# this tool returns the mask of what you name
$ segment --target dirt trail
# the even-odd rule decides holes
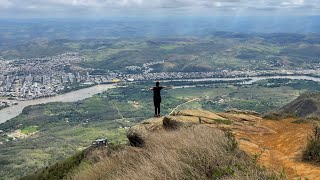
[[[292,123],[293,119],[287,119],[278,121],[268,120],[263,120],[259,119],[256,121],[256,125],[268,128],[274,131],[270,133],[256,133],[240,132],[242,131],[236,132],[236,136],[240,143],[240,148],[252,155],[262,155],[258,159],[258,163],[269,168],[279,171],[284,170],[287,177],[287,179],[298,179],[300,176],[303,180],[306,177],[313,180],[320,179],[320,166],[318,166],[303,162],[301,162],[301,154],[303,150],[306,146],[308,136],[311,135],[313,127],[311,123],[305,124],[300,124]]]
[[[178,105],[168,114],[169,116],[173,114],[180,106],[187,104],[194,101],[200,100],[200,98],[194,98],[188,101]]]

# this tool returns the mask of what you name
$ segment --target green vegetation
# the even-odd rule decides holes
[[[141,66],[145,63],[165,60],[166,64],[158,65],[154,67],[155,71],[185,71],[183,72],[197,71],[201,72],[206,71],[215,71],[221,69],[239,70],[244,69],[256,70],[265,69],[290,69],[294,67],[313,68],[313,65],[317,65],[318,60],[319,44],[306,45],[301,46],[289,41],[283,44],[270,41],[270,37],[259,37],[260,41],[256,39],[255,35],[249,35],[244,38],[224,37],[214,36],[202,38],[165,38],[143,39],[122,39],[111,41],[107,41],[108,45],[105,43],[97,44],[97,46],[85,47],[83,42],[73,42],[75,49],[85,55],[89,61],[80,63],[82,67],[94,68],[100,70],[120,70],[126,72],[125,67],[133,65]]]
[[[219,124],[224,124],[228,125],[232,124],[232,121],[228,119],[227,120],[221,119],[215,119],[214,121]]]
[[[294,121],[291,123],[302,124],[310,122],[310,120],[306,119],[298,119]]]
[[[160,48],[164,50],[172,50],[178,47],[179,46],[173,45],[161,45]]]
[[[47,179],[62,179],[70,175],[75,171],[79,169],[85,168],[96,163],[102,159],[100,158],[105,158],[112,155],[114,153],[123,149],[124,145],[109,143],[107,147],[92,148],[88,148],[82,151],[81,151],[70,157],[60,161],[52,165],[53,166],[43,168],[36,171],[27,176],[25,176],[20,179],[24,180]]]
[[[61,179],[64,177],[75,168],[80,165],[81,161],[85,158],[85,151],[82,151],[75,155],[62,161],[55,164],[48,168],[47,166],[44,170],[43,170],[32,175],[21,178],[24,180],[46,179]]]
[[[309,80],[299,80],[281,79],[269,79],[267,80],[262,80],[256,83],[259,85],[259,86],[272,88],[277,87],[287,86],[297,90],[303,90],[314,91],[318,91],[320,88],[320,83],[318,82],[313,81]]]
[[[312,136],[310,136],[308,144],[306,149],[303,153],[303,158],[304,160],[313,162],[320,163],[320,127],[316,126],[315,125]]]
[[[7,179],[19,177],[26,175],[40,168],[48,167],[52,165],[56,162],[72,155],[90,146],[92,141],[98,138],[103,138],[107,137],[110,142],[118,143],[126,143],[126,129],[120,127],[130,126],[133,122],[117,121],[109,121],[102,123],[95,123],[72,125],[66,123],[56,124],[52,125],[46,129],[43,129],[34,136],[31,136],[24,139],[12,140],[1,145],[0,153],[1,179]],[[2,139],[9,139],[5,137]]]
[[[234,176],[235,172],[236,171],[232,168],[234,167],[228,166],[225,168],[221,168],[219,167],[215,169],[213,169],[212,175],[212,179],[216,180],[219,179],[223,178],[225,176],[230,176],[228,177],[232,176],[230,177]]]
[[[79,64],[82,66],[98,69],[105,69],[112,70],[116,69],[126,71],[125,66],[136,65],[140,66],[144,63],[165,60],[165,64],[154,67],[156,71],[182,71],[186,72],[193,71],[214,71],[220,68],[226,69],[237,70],[244,68],[253,70],[266,69],[289,69],[293,67],[299,67],[310,68],[318,62],[317,57],[319,50],[319,44],[300,46],[290,42],[284,44],[280,44],[276,42],[270,42],[269,38],[258,40],[253,35],[245,38],[221,37],[217,36],[202,38],[170,38],[146,39],[116,40],[113,42],[109,42],[108,46],[103,45],[88,49],[81,48],[78,50],[90,60]]]
[[[216,85],[214,86],[199,87],[180,89],[176,89],[169,92],[172,96],[183,99],[201,98],[202,100],[191,103],[185,105],[179,108],[187,109],[188,108],[196,108],[203,109],[211,111],[224,111],[230,109],[250,110],[255,111],[261,113],[265,113],[274,110],[295,99],[302,91],[294,89],[290,87],[285,86],[272,88],[264,87],[259,86],[261,85],[246,85],[242,86],[226,85]]]
[[[21,131],[21,133],[29,135],[27,134],[31,134],[37,131],[38,130],[38,126],[26,126],[28,127],[24,127]]]

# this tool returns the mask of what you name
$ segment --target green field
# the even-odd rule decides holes
[[[24,127],[21,131],[21,133],[29,135],[27,134],[31,134],[37,132],[38,128],[38,126],[26,126],[28,127]]]

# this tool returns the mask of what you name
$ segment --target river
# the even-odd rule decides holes
[[[91,97],[96,94],[101,93],[106,90],[116,87],[114,84],[105,84],[101,85],[98,85],[91,87],[71,92],[61,95],[51,97],[32,100],[24,101],[19,101],[17,105],[0,110],[0,123],[3,123],[19,115],[25,107],[32,105],[43,104],[51,102],[74,102],[85,99]],[[232,78],[214,78],[192,79],[165,80],[161,82],[180,81],[192,81],[196,82],[207,81],[226,81],[243,80],[242,84],[251,84],[256,82],[260,80],[271,79],[283,79],[304,80],[308,80],[318,82],[320,82],[320,78],[313,77],[307,76],[264,76],[260,77],[254,77]],[[183,87],[193,87],[191,86],[180,86]]]
[[[113,84],[100,84],[102,85],[91,86],[93,87],[86,88],[60,95],[50,97],[31,100],[23,101],[18,101],[18,105],[13,106],[0,110],[0,123],[3,123],[19,115],[25,107],[32,105],[43,104],[53,102],[74,102],[85,99],[91,97],[96,94],[101,93],[111,88],[117,87]]]

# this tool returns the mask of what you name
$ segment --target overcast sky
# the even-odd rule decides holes
[[[269,16],[280,15],[284,15],[288,16],[295,15],[320,15],[320,0],[0,0],[0,18],[14,18],[21,17],[26,18],[30,17],[34,18],[49,17],[95,17],[118,16],[133,16],[138,15],[149,16],[158,15],[156,16],[187,15],[194,15],[237,16],[245,15],[246,16],[265,15]]]

